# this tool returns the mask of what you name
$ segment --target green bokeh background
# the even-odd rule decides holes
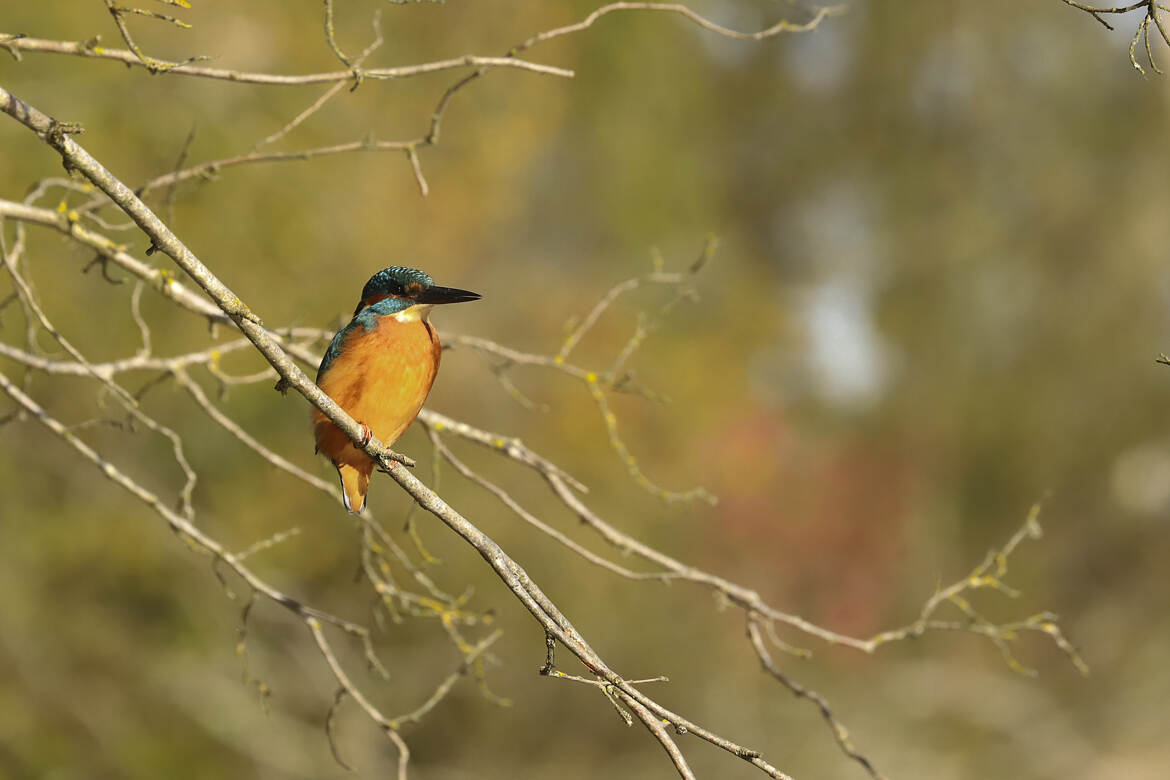
[[[371,272],[387,264],[418,265],[446,284],[482,291],[484,302],[439,312],[439,327],[550,355],[559,347],[567,314],[583,315],[615,282],[649,270],[656,249],[670,268],[686,268],[713,231],[721,249],[695,282],[702,300],[679,307],[634,358],[639,380],[671,397],[669,405],[616,396],[612,405],[641,467],[665,488],[704,486],[722,499],[716,507],[663,505],[628,479],[584,386],[550,370],[516,370],[514,382],[546,412],[517,405],[473,351],[448,351],[429,406],[478,426],[520,437],[590,485],[589,505],[622,528],[682,559],[756,589],[773,604],[845,633],[864,635],[911,620],[937,585],[957,579],[1013,532],[1041,496],[1046,538],[1020,547],[1008,579],[1023,595],[978,597],[989,616],[1006,620],[1051,608],[1094,670],[1086,680],[1043,638],[1023,637],[1017,651],[1040,677],[1013,674],[990,643],[965,634],[934,635],[867,655],[787,637],[817,651],[811,662],[781,656],[785,669],[829,698],[859,747],[891,778],[1157,778],[1168,764],[1170,443],[1165,427],[1170,371],[1153,360],[1170,346],[1166,227],[1170,81],[1132,71],[1127,50],[1137,14],[1111,33],[1057,0],[1024,5],[1002,0],[977,4],[853,2],[814,32],[755,43],[724,40],[668,14],[611,14],[586,31],[532,49],[530,59],[576,70],[573,80],[498,69],[458,95],[447,112],[440,146],[421,152],[431,194],[421,198],[404,155],[370,153],[234,169],[178,192],[171,226],[268,324],[336,327]],[[0,777],[344,778],[321,728],[335,686],[307,634],[277,608],[260,602],[250,621],[248,670],[273,691],[265,706],[245,681],[235,649],[241,602],[228,599],[209,567],[156,518],[31,420],[0,427]],[[623,582],[552,545],[448,468],[439,475],[443,495],[516,556],[615,668],[630,677],[670,676],[655,692],[664,704],[746,745],[798,778],[863,777],[838,751],[817,713],[759,672],[738,615],[698,588]],[[451,591],[474,588],[473,604],[503,629],[489,683],[514,704],[500,709],[465,681],[424,722],[405,729],[417,778],[672,777],[670,763],[641,728],[627,728],[594,689],[539,677],[544,637],[478,558],[435,522],[421,517],[423,539],[444,562],[430,573]],[[325,87],[263,87],[148,73],[109,62],[29,53],[0,59],[0,84],[45,112],[85,125],[84,146],[130,185],[170,170],[194,127],[189,163],[241,154],[312,102]],[[253,560],[257,570],[287,591],[350,618],[368,620],[370,591],[354,581],[358,547],[348,518],[324,496],[274,470],[212,424],[170,383],[149,393],[144,406],[182,434],[198,477],[199,525],[235,550],[295,525],[301,535]],[[596,4],[502,2],[392,5],[370,1],[338,5],[338,41],[351,53],[369,42],[371,13],[381,8],[386,43],[369,64],[386,66],[507,50],[532,34],[582,19]],[[215,67],[286,73],[338,70],[322,36],[320,2],[200,2],[180,15],[192,30],[134,18],[131,29],[155,56],[213,55]],[[28,270],[49,316],[94,362],[127,356],[140,346],[128,305],[131,289],[78,273],[91,257],[54,233],[29,227]],[[280,149],[421,136],[450,74],[360,85],[276,145]],[[344,659],[388,713],[410,711],[460,660],[433,620],[390,626],[377,640],[392,683],[363,678],[358,655]],[[331,470],[313,458],[304,402],[260,384],[231,388],[222,407],[268,446],[325,477]],[[0,32],[121,45],[102,2],[5,3]],[[163,440],[102,426],[82,436],[145,485],[173,497],[182,480]],[[0,121],[0,198],[19,201],[36,179],[63,174],[57,157],[22,127]],[[555,526],[604,551],[530,473],[463,444],[457,452]],[[667,296],[647,290],[617,304],[578,351],[578,363],[604,370],[633,331],[639,307],[654,311]],[[78,423],[113,412],[92,381],[33,376],[29,392],[63,421]],[[341,709],[337,744],[362,777],[389,776],[395,753],[354,707]],[[142,301],[159,356],[207,347],[206,325],[150,293]],[[733,28],[758,29],[801,9],[784,2],[703,2],[694,8]],[[680,742],[700,777],[755,777],[753,768],[691,738]],[[409,504],[387,479],[373,486],[370,504],[396,533]],[[399,442],[431,482],[429,444],[416,429]],[[0,339],[22,346],[24,323],[14,306],[0,312]],[[141,258],[147,242],[133,230],[115,234]],[[257,371],[258,359],[235,357],[227,369]]]

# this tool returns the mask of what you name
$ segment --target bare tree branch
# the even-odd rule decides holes
[[[135,51],[100,47],[96,38],[82,42],[56,41],[29,37],[17,38],[0,33],[0,46],[12,52],[50,53],[116,61],[132,66],[146,67],[154,72],[197,77],[240,83],[276,86],[298,86],[337,82],[347,82],[354,78],[354,70],[333,71],[296,75],[238,71],[181,63],[169,63],[153,60],[154,66],[150,66]],[[459,57],[405,66],[365,69],[358,69],[363,79],[384,80],[407,78],[465,68],[509,68],[572,79],[575,73],[571,70],[509,57],[467,55]]]
[[[1143,42],[1148,64],[1158,75],[1163,73],[1154,58],[1149,36],[1150,25],[1155,26],[1166,45],[1170,45],[1170,35],[1160,15],[1159,11],[1170,11],[1170,7],[1152,0],[1141,0],[1127,6],[1099,7],[1073,0],[1062,0],[1066,5],[1084,11],[1109,30],[1115,29],[1105,20],[1104,15],[1120,15],[1141,9],[1145,9],[1145,14],[1137,26],[1129,48],[1130,60],[1133,68],[1144,75],[1145,71],[1135,55],[1139,42]]]

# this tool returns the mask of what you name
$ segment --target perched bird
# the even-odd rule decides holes
[[[442,351],[436,333],[428,321],[429,310],[435,305],[479,300],[481,295],[464,290],[437,286],[425,272],[396,265],[377,272],[366,282],[352,320],[334,336],[319,366],[316,384],[363,427],[364,442],[374,436],[390,447],[419,413],[435,379]],[[311,411],[317,452],[329,458],[339,473],[345,508],[353,514],[364,509],[369,479],[375,463],[317,408]]]

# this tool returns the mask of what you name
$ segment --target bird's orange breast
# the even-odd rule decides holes
[[[365,424],[379,440],[390,446],[413,420],[425,401],[436,376],[440,361],[441,349],[438,338],[429,323],[420,318],[403,321],[392,315],[380,317],[372,330],[357,326],[343,344],[340,352],[318,379],[318,386],[357,421]],[[317,450],[338,464],[357,466],[368,473],[373,464],[341,431],[316,408],[312,411]]]

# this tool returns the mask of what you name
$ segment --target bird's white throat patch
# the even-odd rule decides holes
[[[427,321],[430,312],[434,304],[420,304],[411,306],[404,310],[393,315],[399,322]]]

